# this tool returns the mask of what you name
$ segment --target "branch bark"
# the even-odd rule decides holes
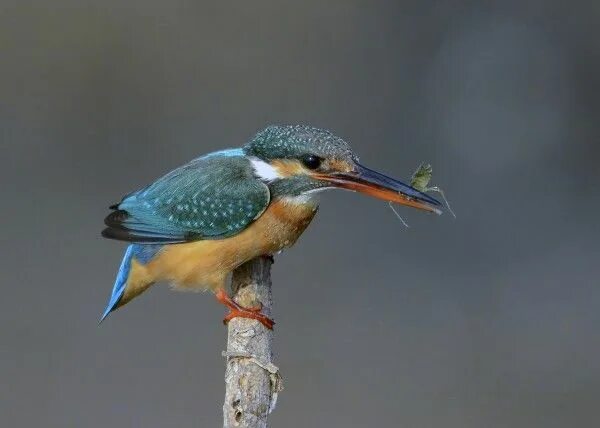
[[[272,345],[273,331],[266,328],[258,321],[245,318],[233,318],[228,325],[228,336],[227,349],[223,354],[227,359],[225,378],[226,387],[225,400],[223,408],[224,428],[268,428],[268,416],[275,407],[278,393],[282,390],[281,378],[277,368],[273,363]],[[241,305],[248,307],[262,305],[262,312],[271,317],[272,300],[270,271],[273,260],[269,257],[259,257],[244,264],[233,272],[232,283],[232,298]]]

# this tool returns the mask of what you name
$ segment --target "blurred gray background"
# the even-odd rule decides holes
[[[258,130],[271,123],[305,123],[328,128],[349,141],[365,164],[406,180],[423,159],[434,164],[434,183],[444,187],[458,219],[399,209],[411,227],[406,230],[384,203],[342,191],[324,194],[320,214],[296,247],[276,259],[274,278],[277,363],[282,367],[286,389],[272,418],[273,427],[568,427],[597,425],[600,391],[599,182],[600,5],[592,1],[352,1],[164,1],[0,0],[0,161],[2,233],[0,324],[0,425],[7,427],[212,427],[221,425],[225,335],[221,320],[226,311],[210,295],[178,294],[160,285],[113,315],[99,328],[97,322],[111,289],[125,245],[98,236],[109,204],[190,159],[216,149],[241,145]]]

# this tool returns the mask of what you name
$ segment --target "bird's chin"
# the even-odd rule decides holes
[[[326,186],[328,187],[323,187],[312,189],[305,191],[298,195],[294,196],[289,196],[285,197],[285,200],[290,203],[301,204],[307,204],[318,205],[320,201],[320,196],[322,192],[326,190],[334,189],[337,187],[330,186]]]

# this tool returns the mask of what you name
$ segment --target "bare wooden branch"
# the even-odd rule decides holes
[[[227,359],[225,378],[226,387],[225,400],[223,408],[224,428],[268,428],[268,416],[275,407],[278,393],[282,390],[281,378],[277,368],[272,361],[273,357],[272,352],[273,331],[266,328],[258,321],[244,318],[233,318],[228,325],[228,338],[227,349],[223,354]],[[267,316],[271,316],[272,300],[270,271],[273,259],[267,257],[259,257],[244,264],[234,271],[232,279],[232,297],[239,305],[250,307],[262,304],[263,311]]]

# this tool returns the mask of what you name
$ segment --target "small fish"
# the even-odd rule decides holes
[[[432,175],[433,170],[431,164],[421,163],[417,170],[412,174],[410,185],[414,188],[424,193],[427,192],[438,192],[441,196],[444,201],[449,212],[456,218],[455,214],[451,208],[447,199],[446,198],[442,189],[436,186],[428,187],[429,182],[431,181]]]

